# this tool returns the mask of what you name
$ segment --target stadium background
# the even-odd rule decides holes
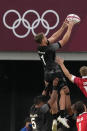
[[[23,127],[23,123],[24,119],[28,114],[29,109],[33,102],[33,98],[40,93],[44,87],[43,86],[43,69],[39,59],[36,52],[36,48],[37,46],[33,39],[33,36],[31,32],[30,33],[26,38],[21,39],[14,36],[13,32],[5,27],[3,23],[3,16],[6,11],[12,9],[17,10],[21,15],[22,16],[25,11],[28,10],[32,9],[37,11],[40,15],[46,10],[50,9],[55,10],[58,14],[60,19],[58,27],[53,30],[52,29],[48,35],[48,37],[60,27],[67,14],[74,13],[80,16],[81,18],[81,23],[74,28],[70,40],[65,47],[58,52],[57,51],[57,55],[61,56],[65,59],[65,63],[67,67],[70,71],[72,73],[75,75],[79,76],[79,68],[84,65],[87,65],[87,36],[86,38],[87,30],[86,28],[87,24],[87,1],[85,0],[84,1],[80,0],[74,1],[76,0],[66,0],[68,1],[60,0],[43,0],[45,1],[37,0],[38,1],[32,0],[18,0],[20,1],[14,0],[1,0],[0,3],[0,57],[0,130],[5,131],[5,130],[10,131],[18,131]],[[73,103],[78,100],[84,100],[86,103],[86,99],[81,92],[76,86],[72,84],[68,81],[68,84],[70,88],[71,94],[72,103]],[[22,35],[28,31],[22,26],[24,25],[19,25],[21,26],[17,28],[16,32]],[[7,20],[8,24],[12,26],[12,24],[16,18],[14,15],[10,15]],[[35,30],[37,32],[41,30],[45,31],[41,25]],[[54,24],[53,21],[54,20],[53,16],[52,16],[50,21],[48,22],[52,25]],[[31,20],[29,19],[33,15],[29,16],[28,20]],[[42,6],[43,4],[43,8],[41,8]]]

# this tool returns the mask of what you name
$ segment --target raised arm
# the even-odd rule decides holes
[[[47,95],[48,85],[49,83],[45,81],[45,87],[43,91],[42,90],[42,95],[46,95],[45,96]]]
[[[67,31],[66,32],[62,39],[62,40],[59,41],[59,42],[62,48],[66,43],[67,43],[71,35],[72,29],[75,23],[72,21],[73,22],[69,22]]]
[[[57,59],[56,57],[56,62],[60,65],[62,70],[67,78],[72,82],[73,82],[72,79],[72,74],[70,74],[70,73],[67,68],[66,68],[64,64],[64,60],[63,59],[58,57]]]
[[[60,29],[56,32],[49,38],[48,39],[51,44],[55,42],[62,34],[67,26],[67,21],[65,21],[62,25]]]

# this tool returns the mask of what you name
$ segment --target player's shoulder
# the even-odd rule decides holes
[[[37,48],[38,52],[45,52],[48,47],[46,46],[38,46]]]
[[[83,112],[83,114],[82,115],[87,117],[87,112]]]
[[[36,108],[34,105],[30,108],[30,115],[33,114],[31,115],[37,114],[37,117],[40,113],[40,108]]]
[[[82,119],[87,121],[87,112],[83,112],[81,116]]]
[[[79,80],[82,81],[83,79],[81,77],[75,76],[74,77],[75,80]]]
[[[83,118],[81,119],[86,118],[87,118],[87,112],[84,112],[80,114],[79,115],[77,118],[77,119],[81,118],[79,119]]]

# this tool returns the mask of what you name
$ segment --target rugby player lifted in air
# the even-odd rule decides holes
[[[55,77],[61,78],[60,79],[60,86],[62,87],[66,85],[66,81],[64,77],[61,69],[59,65],[55,62],[56,54],[56,50],[57,50],[65,45],[68,41],[70,37],[72,30],[73,27],[75,23],[74,22],[74,21],[69,22],[65,21],[59,30],[55,33],[49,38],[47,39],[45,35],[43,34],[45,33],[40,33],[35,36],[34,38],[37,43],[39,43],[38,49],[38,53],[43,64],[44,68],[44,80],[47,82],[52,82]],[[61,38],[63,39],[59,41],[55,43],[55,42],[62,34],[67,27],[67,30],[63,38]]]
[[[66,88],[67,88],[66,84],[67,85],[65,78],[61,69],[57,62],[55,61],[56,59],[56,50],[57,50],[65,45],[68,41],[71,35],[72,29],[74,27],[75,23],[74,21],[69,22],[65,20],[63,24],[60,29],[56,32],[49,38],[47,40],[47,37],[43,34],[45,33],[40,33],[38,34],[34,37],[35,41],[39,44],[38,47],[38,53],[43,64],[44,68],[44,80],[47,84],[48,81],[48,83],[52,83],[53,79],[55,79],[55,77],[58,77],[59,79],[59,85],[58,87],[59,89],[63,87]],[[67,27],[67,30],[65,34],[62,39],[57,42],[56,42],[57,40],[64,32]],[[61,110],[61,113],[59,114],[63,114],[61,115],[60,119],[63,115],[64,114],[65,114],[65,110]],[[60,121],[62,121],[61,118]]]

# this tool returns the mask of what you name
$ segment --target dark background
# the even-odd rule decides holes
[[[43,74],[43,70],[42,65],[40,61],[0,61],[0,130],[3,131],[19,131],[24,125],[24,121],[25,117],[27,117],[29,110],[30,107],[33,103],[33,99],[36,95],[40,94],[43,89],[44,89]],[[79,76],[79,68],[84,65],[87,65],[87,62],[85,61],[65,61],[65,64],[72,74]],[[87,103],[86,99],[79,89],[75,85],[68,81],[68,84],[70,88],[71,94],[72,103],[73,103],[78,100],[83,100]]]

